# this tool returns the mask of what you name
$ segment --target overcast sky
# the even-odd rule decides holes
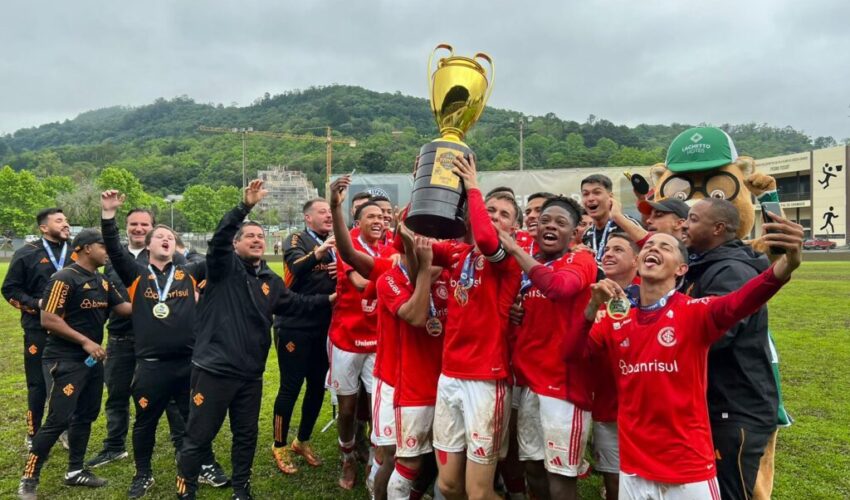
[[[813,136],[831,135],[840,140],[850,136],[850,2],[817,0],[713,1],[471,1],[385,2],[153,0],[138,2],[31,0],[0,5],[0,133],[73,117],[83,111],[115,105],[140,105],[185,94],[201,102],[247,105],[261,94],[336,83],[427,97],[426,64],[429,51],[439,42],[451,42],[460,54],[488,51],[497,65],[491,105],[537,115],[553,112],[562,118],[583,121],[591,114],[623,124],[687,122],[731,123],[764,122],[774,126],[791,126]]]

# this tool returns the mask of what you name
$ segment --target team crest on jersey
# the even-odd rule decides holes
[[[677,341],[673,327],[666,327],[659,330],[657,337],[658,341],[662,346],[667,347],[671,347],[675,345]]]
[[[38,353],[38,347],[34,344],[33,344],[28,348],[28,352],[32,355],[34,356],[35,355]]]
[[[448,298],[448,290],[445,285],[440,284],[436,289],[436,294],[439,298],[443,300],[447,300]]]
[[[143,409],[146,409],[149,403],[148,399],[144,397],[141,397],[138,401],[139,407]]]
[[[176,270],[174,275],[174,279],[180,281],[178,280],[182,280],[185,278],[185,274],[183,270]]]
[[[196,407],[197,405],[198,407],[202,405],[204,401],[204,397],[202,393],[196,393],[193,398],[193,401]]]
[[[69,397],[74,393],[75,389],[74,385],[69,383],[62,390],[65,395]]]
[[[412,448],[416,446],[417,442],[416,438],[412,436],[409,436],[406,440],[406,445],[408,448]]]
[[[287,351],[291,353],[295,351],[296,347],[296,346],[294,342],[291,341],[287,343],[285,347],[286,347]]]
[[[485,259],[483,255],[479,255],[476,259],[475,266],[476,270],[483,270],[484,266]]]
[[[103,288],[103,289],[108,291],[108,284],[107,280],[103,279],[102,278],[101,285]]]
[[[264,295],[268,296],[270,292],[270,288],[268,284],[267,283],[263,283],[261,287],[261,289]]]
[[[392,435],[392,428],[389,426],[385,426],[383,430],[384,434],[384,435],[388,437]]]

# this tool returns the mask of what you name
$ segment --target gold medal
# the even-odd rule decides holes
[[[170,313],[170,309],[164,302],[158,302],[153,308],[153,315],[158,319],[164,319],[168,317]]]
[[[615,320],[621,320],[627,317],[631,309],[631,305],[628,299],[624,298],[613,298],[607,302],[607,312],[610,317]]]
[[[427,333],[432,336],[439,336],[442,332],[443,328],[442,324],[438,318],[434,317],[429,317],[425,325]]]
[[[469,298],[467,289],[462,286],[458,285],[455,290],[454,295],[456,300],[460,306],[465,306],[467,303]]]

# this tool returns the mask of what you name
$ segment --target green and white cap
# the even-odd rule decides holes
[[[726,165],[737,160],[738,155],[731,137],[723,130],[713,127],[695,127],[687,130],[678,135],[672,142],[667,152],[666,163],[669,170],[676,173],[702,171]]]

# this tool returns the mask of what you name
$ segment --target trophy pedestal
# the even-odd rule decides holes
[[[410,208],[404,224],[416,233],[438,239],[449,239],[463,237],[467,231],[464,217],[466,198],[461,179],[451,171],[453,158],[458,155],[472,155],[472,150],[463,144],[439,139],[426,144],[421,148],[414,183]]]

